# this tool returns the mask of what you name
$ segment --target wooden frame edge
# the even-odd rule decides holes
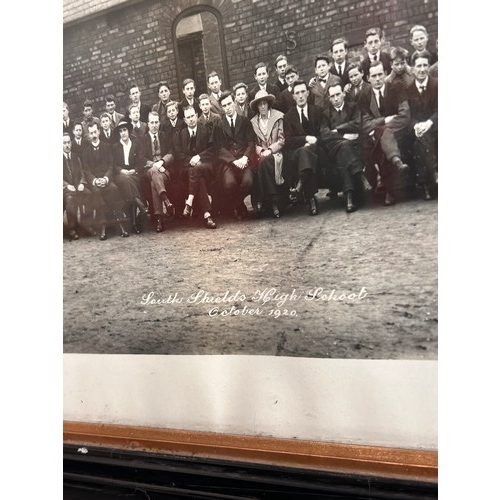
[[[437,482],[438,472],[438,452],[430,450],[416,450],[300,440],[191,431],[81,422],[63,421],[63,439],[65,444],[90,445],[198,457],[230,460],[309,469],[429,482]]]

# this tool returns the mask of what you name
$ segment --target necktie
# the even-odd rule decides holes
[[[319,81],[322,83],[326,83],[326,78],[319,78]]]
[[[304,113],[304,108],[301,108],[301,121],[304,132],[308,133],[309,131],[309,122],[307,118]]]
[[[66,162],[69,173],[71,178],[73,178],[72,172],[70,158],[70,153],[66,153]]]
[[[424,85],[420,85],[419,88],[420,95],[421,94],[423,94],[425,92],[426,88]]]
[[[381,114],[384,114],[385,110],[384,102],[384,98],[382,93],[383,92],[379,91],[378,92],[379,100],[378,98],[379,104],[379,109]]]
[[[190,137],[189,144],[190,153],[194,155],[195,151],[195,147],[196,143],[195,136],[196,138],[194,131],[193,131]]]
[[[234,120],[233,118],[229,119],[231,120],[231,131],[234,138],[235,130]]]
[[[338,65],[337,72],[338,70],[338,75],[341,76],[342,74],[342,69],[341,65]]]
[[[373,60],[376,61],[378,60],[378,55],[376,55],[378,54],[374,55]]]
[[[153,145],[155,153],[158,149],[158,142],[156,134],[154,136],[154,140]]]

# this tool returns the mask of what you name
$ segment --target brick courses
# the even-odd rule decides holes
[[[173,99],[178,97],[177,74],[173,43],[173,23],[185,9],[206,5],[215,8],[221,15],[230,82],[224,82],[226,87],[242,81],[252,85],[254,64],[262,60],[272,66],[277,55],[286,53],[290,62],[299,68],[302,77],[308,79],[314,74],[313,59],[316,54],[328,52],[333,37],[345,36],[351,44],[350,53],[354,58],[359,57],[366,28],[378,26],[386,33],[386,45],[401,45],[411,50],[407,34],[413,24],[422,24],[427,27],[430,38],[430,48],[434,48],[438,26],[437,0],[339,0],[335,1],[305,0],[141,0],[64,0],[64,40],[63,99],[69,104],[71,117],[81,119],[83,101],[90,98],[94,101],[95,115],[103,108],[105,94],[112,93],[116,96],[118,110],[123,110],[128,103],[128,87],[133,81],[141,87],[143,101],[152,104],[157,101],[156,83],[166,79],[171,85]],[[207,73],[215,68],[207,61]],[[213,43],[213,32],[205,43]],[[271,73],[270,79],[275,80],[275,74]]]

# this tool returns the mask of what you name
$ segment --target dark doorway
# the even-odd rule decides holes
[[[186,78],[192,78],[196,85],[196,95],[207,92],[206,75],[213,71],[218,73],[223,83],[223,89],[230,88],[229,76],[227,62],[221,15],[217,10],[210,6],[201,5],[188,8],[177,17],[173,23],[174,47],[179,85],[179,94],[182,99],[181,83]]]
[[[179,61],[179,72],[180,76],[179,83],[188,78],[192,78],[195,82],[197,91],[197,95],[202,92],[206,92],[206,73],[204,52],[203,45],[203,33],[196,33],[179,39],[178,38]]]

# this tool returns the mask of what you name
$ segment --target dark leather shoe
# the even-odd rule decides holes
[[[347,192],[346,211],[347,213],[351,213],[357,210],[357,208],[355,204],[353,202],[353,195],[351,191],[350,191],[348,192]]]
[[[175,210],[173,204],[167,199],[163,202],[164,204],[166,209],[166,213],[168,217],[173,217],[175,213]]]
[[[136,234],[140,234],[141,232],[137,225],[133,225],[132,228],[132,232]]]
[[[72,240],[77,240],[79,239],[79,235],[77,234],[75,230],[70,230],[69,233],[69,239]]]
[[[129,235],[129,234],[125,229],[121,223],[120,222],[119,226],[121,233],[121,237],[125,238],[130,236]]]
[[[261,202],[258,202],[253,208],[254,216],[257,218],[261,218],[264,214],[263,206]]]
[[[426,185],[422,186],[422,197],[425,201],[429,201],[432,199],[429,191]]]
[[[217,227],[215,223],[211,217],[208,217],[204,219],[204,226],[208,229],[214,229]]]
[[[182,213],[182,217],[187,218],[191,217],[193,212],[193,210],[191,206],[186,203],[184,209]]]
[[[160,216],[158,216],[157,219],[156,228],[156,232],[159,233],[163,231],[163,225],[162,220]]]
[[[279,209],[277,205],[273,203],[272,205],[273,217],[276,218],[280,218],[280,213]]]
[[[106,230],[106,226],[104,225],[102,225],[101,228],[100,240],[103,241],[107,239]]]
[[[309,208],[309,215],[313,216],[318,214],[318,208],[317,201],[315,196],[314,196],[308,200]]]
[[[290,199],[293,204],[298,204],[299,200],[299,193],[296,188],[290,188]]]
[[[248,210],[245,204],[243,202],[236,208],[235,213],[235,215],[238,221],[246,218],[248,217]]]
[[[387,191],[384,202],[384,206],[391,206],[395,204],[396,202],[395,198],[388,192]]]

